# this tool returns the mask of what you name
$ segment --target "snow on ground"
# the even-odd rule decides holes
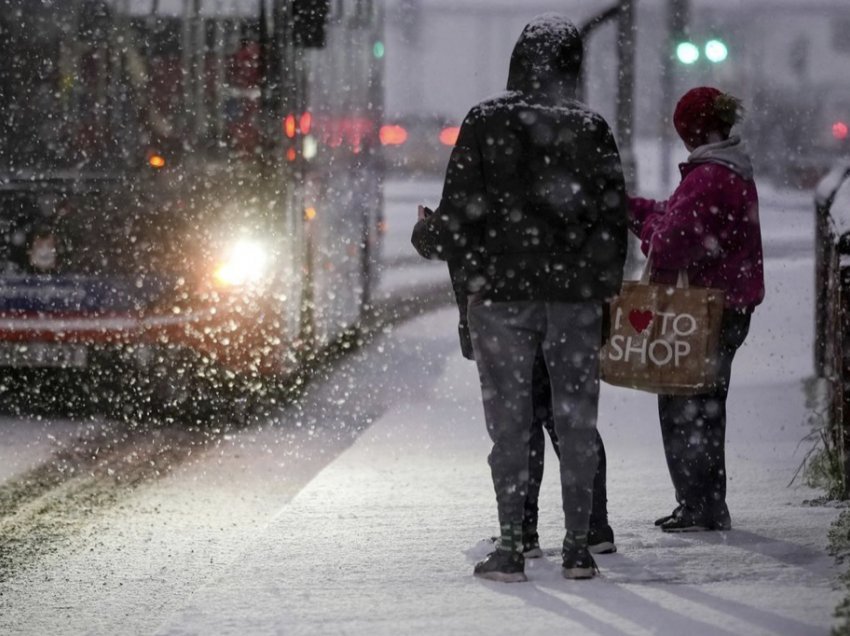
[[[64,420],[48,421],[36,419],[23,420],[8,418],[0,418],[0,466],[0,483],[32,469],[50,459],[54,454],[77,435],[83,427],[80,423]]]
[[[671,536],[654,529],[651,520],[674,507],[652,396],[606,386],[601,399],[600,426],[608,452],[610,512],[620,553],[597,558],[603,574],[594,581],[564,581],[556,555],[528,563],[529,584],[503,585],[472,578],[472,564],[487,551],[480,540],[496,530],[494,499],[485,457],[488,451],[474,366],[456,352],[453,308],[429,314],[392,332],[374,346],[393,353],[385,358],[387,390],[396,390],[396,401],[362,436],[297,494],[218,576],[212,578],[158,628],[160,634],[228,633],[347,634],[453,633],[462,634],[557,633],[608,634],[827,634],[832,622],[831,613],[841,596],[836,584],[837,569],[826,551],[826,530],[837,515],[835,508],[806,505],[817,493],[799,485],[787,487],[805,451],[797,446],[805,433],[802,381],[811,373],[812,267],[810,258],[774,259],[767,262],[768,298],[753,320],[752,333],[737,361],[729,404],[728,448],[729,502],[735,528],[729,532]],[[544,548],[557,549],[561,536],[557,479],[550,453],[541,506],[541,534]],[[801,225],[793,210],[774,210],[776,222]],[[411,356],[420,363],[421,381],[410,367]]]

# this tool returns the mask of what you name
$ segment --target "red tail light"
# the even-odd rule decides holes
[[[848,133],[850,133],[850,129],[848,126],[848,124],[842,121],[838,121],[833,124],[832,129],[832,133],[835,139],[840,140],[844,140],[848,138]]]
[[[456,126],[450,126],[442,129],[439,135],[439,139],[442,144],[448,146],[453,146],[456,144],[459,134],[460,128]]]
[[[399,125],[383,125],[379,131],[379,138],[382,145],[403,145],[409,136],[405,128]]]
[[[285,117],[283,124],[284,132],[286,136],[291,139],[295,137],[296,131],[296,117],[292,114],[290,114]]]
[[[299,126],[300,132],[304,135],[309,135],[312,125],[312,116],[310,112],[306,112],[301,115]]]

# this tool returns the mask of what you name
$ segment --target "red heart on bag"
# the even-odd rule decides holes
[[[643,311],[636,309],[632,309],[628,315],[628,320],[635,330],[636,332],[640,333],[644,331],[653,319],[653,312],[648,310]]]

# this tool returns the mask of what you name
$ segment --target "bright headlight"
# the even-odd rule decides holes
[[[220,285],[225,287],[246,285],[260,282],[267,275],[269,263],[269,254],[264,245],[257,241],[242,239],[230,245],[224,256],[219,262],[214,272],[215,281]]]

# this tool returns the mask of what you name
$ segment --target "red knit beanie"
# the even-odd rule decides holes
[[[690,90],[680,99],[676,106],[673,119],[676,130],[685,143],[692,147],[696,147],[707,143],[709,133],[713,131],[727,137],[730,130],[738,118],[740,103],[737,99],[712,87],[699,87]]]

